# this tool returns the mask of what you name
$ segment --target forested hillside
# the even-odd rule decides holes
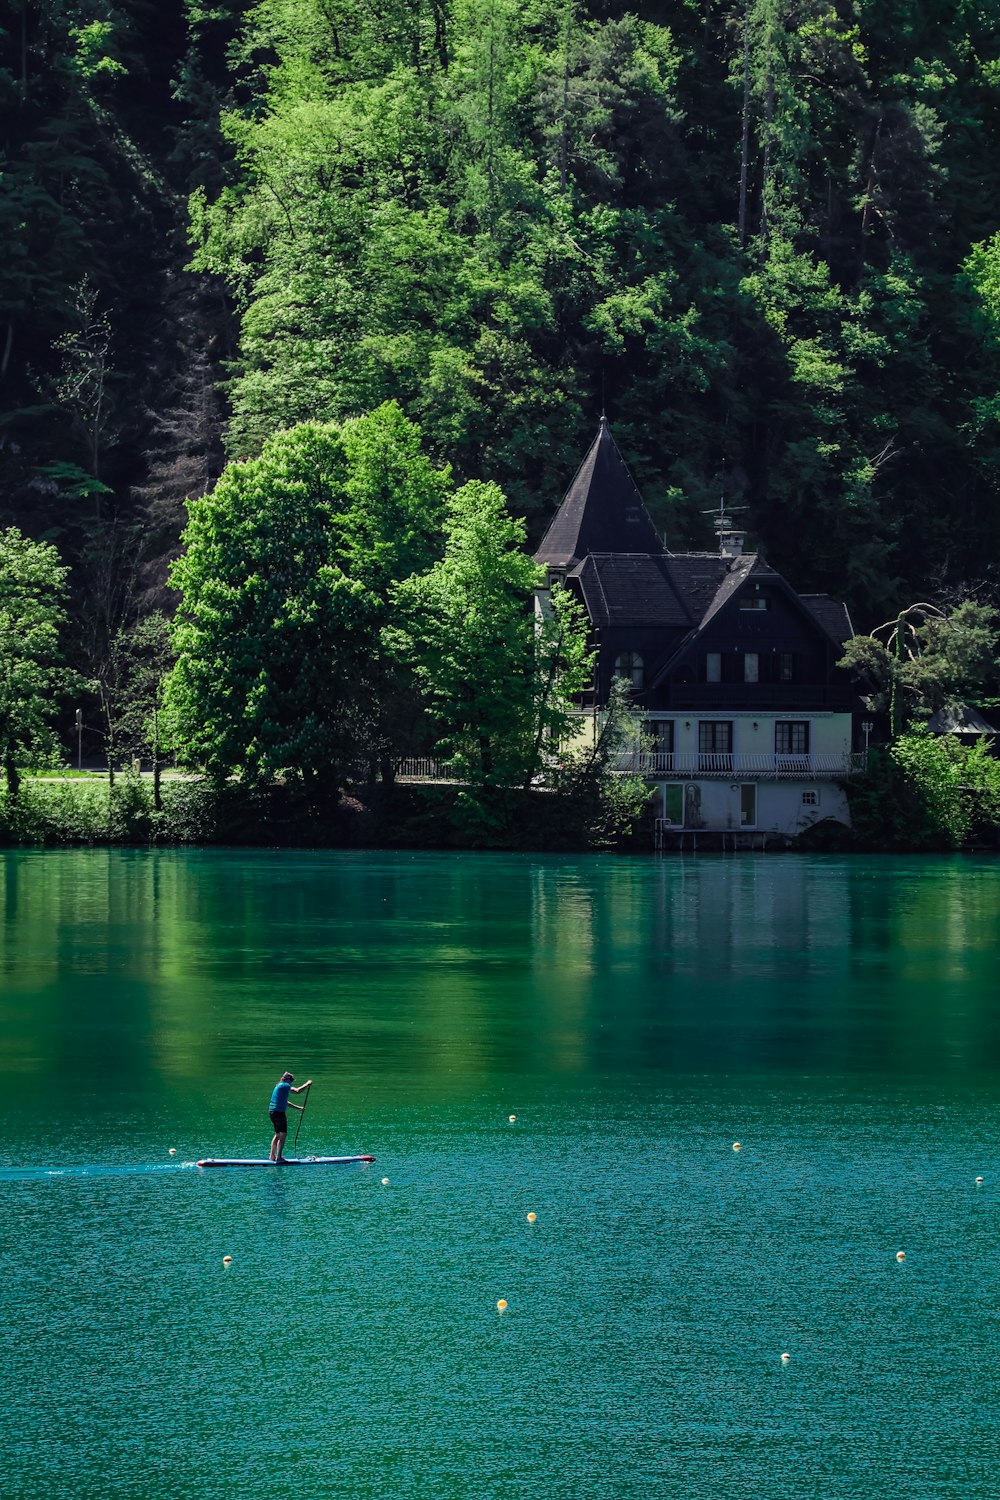
[[[994,0],[716,0],[628,5],[602,0],[122,0],[1,0],[0,522],[53,542],[71,570],[79,665],[91,671],[117,625],[159,601],[188,498],[210,487],[228,457],[254,456],[272,433],[301,421],[362,415],[394,397],[458,480],[496,480],[537,537],[605,409],[669,546],[711,546],[706,510],[726,495],[766,553],[800,588],[845,594],[862,625],[909,599],[1000,587],[1000,12]]]

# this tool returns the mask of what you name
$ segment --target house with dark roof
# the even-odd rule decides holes
[[[547,575],[535,603],[544,612],[551,588],[560,582],[577,596],[586,612],[597,657],[592,689],[581,706],[581,732],[596,733],[615,676],[627,679],[643,731],[621,768],[643,772],[657,788],[659,833],[730,835],[791,838],[822,818],[850,821],[842,781],[861,768],[863,757],[855,753],[854,711],[861,706],[849,676],[836,665],[853,628],[845,605],[825,595],[801,594],[760,555],[743,553],[743,536],[721,512],[717,526],[719,552],[674,554],[665,549],[604,418],[600,428],[534,556]]]

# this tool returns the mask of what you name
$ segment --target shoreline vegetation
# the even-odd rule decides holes
[[[644,847],[635,805],[646,801],[644,788],[637,798],[633,778],[620,778],[607,797],[590,788],[572,796],[538,788],[512,788],[485,810],[461,783],[368,783],[327,792],[291,779],[253,787],[236,780],[220,784],[206,777],[167,773],[162,780],[159,809],[154,804],[153,777],[132,769],[117,773],[110,785],[107,773],[51,772],[23,779],[17,801],[0,792],[0,847],[119,846],[207,847],[212,846],[425,849],[431,850],[506,849],[557,852]]]
[[[521,850],[527,852],[652,852],[654,793],[639,778],[610,772],[564,790],[537,787],[496,790],[485,807],[461,781],[371,781],[329,790],[291,778],[256,786],[172,770],[157,779],[133,766],[110,777],[106,771],[62,769],[25,773],[15,798],[0,791],[0,849],[74,846],[360,848],[431,850]],[[970,746],[949,735],[932,736],[918,726],[890,746],[871,751],[867,773],[846,783],[853,828],[822,819],[795,840],[772,834],[751,845],[767,852],[908,853],[1000,851],[1000,765],[983,739]],[[736,846],[717,834],[702,834],[687,845],[705,852]]]

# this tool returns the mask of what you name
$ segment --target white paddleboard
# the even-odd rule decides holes
[[[257,1159],[205,1159],[197,1161],[197,1166],[202,1168],[219,1167],[254,1167],[340,1165],[374,1162],[375,1158],[371,1155],[329,1157],[315,1156],[303,1158],[284,1157],[280,1163],[267,1158]]]

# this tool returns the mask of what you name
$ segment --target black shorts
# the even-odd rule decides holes
[[[288,1133],[287,1113],[283,1111],[270,1111],[269,1114],[276,1134],[284,1133]]]

